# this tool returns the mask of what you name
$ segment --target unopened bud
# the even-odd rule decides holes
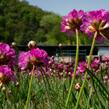
[[[81,86],[80,87],[80,83],[76,83],[75,88],[78,92],[79,91]]]
[[[37,46],[36,41],[30,40],[32,41],[29,41],[28,45],[27,45],[29,49],[35,48]]]
[[[16,86],[19,86],[19,82],[16,82]]]
[[[6,87],[4,85],[2,88],[2,91],[5,91],[6,89]]]
[[[61,47],[62,47],[62,44],[60,42],[58,46]]]
[[[15,41],[14,43],[13,41],[11,44],[12,47],[15,47],[16,45]]]
[[[106,76],[103,76],[103,80],[107,81],[109,79],[108,75],[104,75]]]

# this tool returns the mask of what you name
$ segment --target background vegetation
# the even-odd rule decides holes
[[[75,44],[75,38],[73,37],[72,41],[68,41],[68,40],[72,38],[68,37],[66,37],[65,33],[61,33],[60,30],[60,28],[61,16],[58,15],[52,12],[43,11],[43,10],[36,6],[32,6],[25,1],[26,0],[19,1],[21,0],[0,0],[0,40],[5,42],[10,43],[14,41],[19,45],[19,44],[24,45],[30,40],[36,40],[38,44],[52,45],[56,45],[60,43],[67,44],[68,44],[71,42],[74,44]],[[81,35],[80,42],[82,44],[89,44],[90,41],[87,40],[87,38],[83,38]]]

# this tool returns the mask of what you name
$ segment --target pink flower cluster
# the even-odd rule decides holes
[[[97,33],[97,39],[100,40],[105,39],[109,39],[109,11],[107,11],[102,9],[100,10],[92,11],[88,12],[84,18],[83,19],[83,23],[81,27],[81,30],[88,34],[88,35],[92,37],[92,36],[96,31]]]
[[[10,80],[15,81],[16,81],[16,77],[15,79],[14,73],[11,68],[7,65],[1,65],[0,68],[0,83],[4,83],[5,84],[9,82]]]
[[[34,48],[26,52],[21,52],[19,56],[18,63],[19,66],[21,70],[29,69],[30,68],[31,70],[32,65],[38,66],[47,64],[48,62],[48,56],[47,52],[41,49],[37,48]]]
[[[101,9],[102,10],[97,10],[86,12],[85,12],[81,10],[77,11],[78,10],[73,10],[65,16],[63,16],[61,24],[61,31],[70,34],[75,32],[75,28],[76,29],[87,34],[88,34],[88,36],[92,37],[95,32],[97,32],[97,36],[96,39],[100,40],[105,39],[109,39],[109,11],[108,11]]]
[[[109,55],[106,54],[106,55],[101,56],[101,60],[103,68],[109,69]]]
[[[9,44],[4,43],[0,43],[0,65],[10,65],[8,66],[13,67],[15,65],[16,61],[16,54],[15,50],[8,45]]]
[[[80,62],[77,68],[77,75],[80,74],[82,74],[86,72],[87,71],[88,65],[86,61],[82,61],[84,62]],[[90,66],[91,66],[91,71],[92,69],[95,73],[99,68],[100,64],[100,59],[98,58],[94,58],[96,59],[93,59]]]
[[[74,68],[74,64],[72,63],[68,63],[60,62],[56,61],[54,57],[49,58],[47,52],[43,50],[36,47],[35,47],[33,48],[32,48],[26,52],[22,52],[19,54],[18,61],[18,65],[21,70],[28,70],[30,74],[30,72],[32,69],[33,65],[35,66],[34,73],[35,74],[38,76],[42,75],[42,72],[45,75],[51,76],[54,75],[58,77],[66,77],[70,76],[71,77],[73,76]],[[16,78],[14,73],[13,68],[16,64],[15,61],[17,60],[16,57],[15,50],[9,46],[10,45],[4,43],[0,43],[0,83],[8,83],[10,81],[16,81]],[[90,65],[92,71],[97,72],[99,70],[100,66],[101,63],[105,63],[106,66],[109,65],[109,56],[102,56],[101,61],[100,58],[94,58],[91,63],[91,67]],[[78,74],[76,75],[84,75],[88,67],[86,66],[88,66],[86,61],[81,61],[83,62],[79,62],[76,73]]]
[[[14,49],[9,46],[9,45],[4,43],[0,43],[0,83],[4,83],[4,84],[10,81],[11,80],[15,81],[15,79],[14,72],[12,70],[15,65],[16,59],[16,54]]]
[[[76,29],[80,30],[80,26],[82,25],[82,20],[85,13],[83,12],[85,11],[80,10],[78,11],[74,9],[75,10],[73,10],[69,13],[67,14],[69,15],[63,16],[61,24],[61,31],[63,32],[67,32],[69,34],[70,32],[70,34],[76,31],[74,30]]]
[[[53,59],[55,58],[51,58],[48,65],[48,68],[47,72],[49,72],[49,75],[54,75],[60,77],[64,77],[62,76],[67,77],[72,77],[74,73],[74,64],[69,62],[70,63],[58,62],[57,62]],[[86,61],[80,61],[77,68],[76,74],[77,76],[81,75],[85,75],[84,74],[87,70],[88,69],[88,65]],[[99,70],[101,62],[99,57],[94,58],[91,62],[90,68],[91,67],[90,69],[96,74],[97,71]]]

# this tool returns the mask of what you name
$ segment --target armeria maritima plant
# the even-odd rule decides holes
[[[8,45],[9,44],[4,43],[0,43],[0,65],[9,65],[11,67],[15,66],[16,62],[16,54],[15,50]]]
[[[72,86],[74,82],[76,74],[76,72],[78,64],[79,49],[79,33],[81,30],[81,26],[83,22],[82,23],[84,15],[85,14],[83,10],[80,10],[78,11],[74,9],[75,10],[73,10],[65,16],[63,16],[61,24],[61,31],[74,36],[75,33],[76,39],[76,46],[77,44],[76,51],[76,56],[75,61],[74,72],[70,87],[68,93],[67,100],[66,98],[65,108],[67,108],[67,107],[71,93]]]

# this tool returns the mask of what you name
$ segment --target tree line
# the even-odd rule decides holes
[[[56,14],[52,12],[48,12],[41,9],[39,7],[30,5],[27,1],[23,0],[0,0],[0,41],[4,41],[8,43],[15,42],[19,45],[23,45],[27,44],[27,42],[31,40],[35,40],[38,44],[51,45],[56,45],[60,43],[65,44],[75,44],[75,37],[70,38],[72,37],[67,36],[63,33],[60,30],[61,16]],[[80,39],[80,43],[85,44],[89,43],[90,41],[87,40],[87,38],[83,38],[81,35]]]

